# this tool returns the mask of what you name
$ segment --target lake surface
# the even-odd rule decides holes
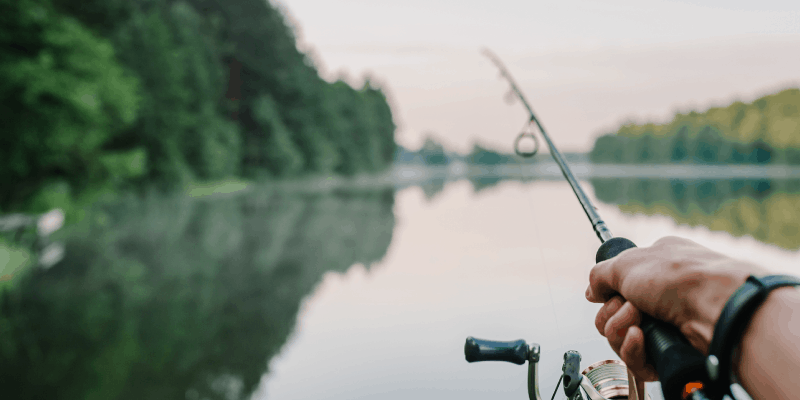
[[[462,349],[467,336],[500,340],[522,339],[541,344],[540,391],[548,399],[558,379],[564,351],[579,350],[583,366],[616,356],[593,326],[598,305],[588,303],[583,296],[599,242],[567,183],[551,179],[479,177],[462,180],[428,179],[410,186],[312,191],[283,191],[265,188],[199,199],[182,196],[130,199],[93,211],[90,218],[62,234],[68,251],[64,261],[51,269],[30,274],[3,295],[0,334],[0,379],[13,398],[228,399],[526,399],[526,367],[505,363],[466,363]],[[678,235],[781,272],[797,273],[800,217],[800,181],[766,179],[632,178],[605,176],[584,181],[585,188],[614,234],[647,246],[664,235]]]

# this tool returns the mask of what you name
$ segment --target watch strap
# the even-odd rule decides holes
[[[721,399],[725,394],[729,394],[733,368],[732,364],[734,350],[739,344],[753,316],[772,290],[783,287],[800,285],[800,278],[788,275],[773,275],[758,277],[751,275],[747,279],[727,301],[716,324],[711,342],[709,346],[709,355],[707,359],[707,370],[711,385],[705,389],[711,399]]]

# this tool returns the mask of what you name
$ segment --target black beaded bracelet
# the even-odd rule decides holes
[[[716,324],[710,345],[706,365],[710,382],[705,389],[706,394],[713,400],[722,399],[725,394],[730,395],[730,387],[732,383],[733,369],[732,361],[734,349],[738,346],[745,331],[752,317],[765,300],[772,290],[782,287],[800,285],[800,278],[787,275],[773,275],[760,277],[750,275],[745,282],[727,301]]]

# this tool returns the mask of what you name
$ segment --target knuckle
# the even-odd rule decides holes
[[[611,318],[618,313],[622,305],[623,301],[619,296],[614,296],[604,304],[598,312],[595,321],[595,325],[599,333],[605,336],[605,330],[606,326]]]
[[[604,336],[610,340],[614,339],[615,340],[619,340],[621,335],[619,335],[620,331],[621,320],[615,315],[608,320],[605,325],[604,330]]]
[[[602,335],[602,329],[600,329],[604,326],[605,320],[605,305],[598,310],[598,311],[595,318],[595,325]]]
[[[675,236],[666,236],[657,240],[653,245],[655,247],[667,247],[672,246],[678,244],[685,244],[687,241],[687,239]]]
[[[641,313],[639,309],[634,306],[633,306],[631,318],[631,325],[639,325],[641,322]]]
[[[636,361],[632,354],[631,345],[628,341],[625,341],[620,347],[618,354],[624,363],[629,366],[633,366],[636,365]]]
[[[612,326],[613,324],[611,320],[609,320],[605,325],[603,331],[603,335],[610,341],[608,342],[612,342],[613,334],[614,334],[614,330]]]
[[[617,347],[610,339],[608,341],[609,345],[615,353],[621,357],[621,349],[618,345]]]
[[[598,313],[595,320],[595,325],[598,331],[601,335],[604,335],[605,321],[604,315],[601,314],[602,310]]]

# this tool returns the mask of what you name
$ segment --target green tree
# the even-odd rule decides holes
[[[750,151],[748,159],[748,163],[761,164],[765,164],[770,162],[773,154],[774,150],[771,146],[764,141],[760,139],[752,143],[750,147]]]
[[[705,125],[700,131],[695,139],[693,152],[697,160],[707,163],[713,163],[722,162],[729,159],[732,148],[731,144],[725,141],[722,137],[719,129],[711,125]]]
[[[800,148],[800,89],[789,89],[760,98],[749,104],[736,102],[726,107],[711,108],[702,113],[694,111],[684,114],[676,114],[671,122],[659,125],[650,123],[642,125],[631,123],[623,124],[615,134],[623,143],[623,156],[620,162],[654,162],[749,163],[793,163],[797,158],[795,149]],[[606,158],[600,155],[612,148],[610,139],[602,137],[597,140],[593,156],[597,162]],[[655,140],[646,139],[651,134]],[[665,150],[669,148],[669,155]]]
[[[607,134],[598,138],[590,153],[590,161],[597,163],[618,163],[622,161],[624,149],[622,145],[622,138],[621,138],[614,134]]]
[[[651,132],[646,132],[641,136],[637,138],[637,142],[638,147],[636,152],[637,156],[637,162],[642,163],[651,163],[655,161],[656,145],[656,141],[653,136]]]
[[[689,134],[689,127],[685,125],[679,128],[673,140],[670,161],[675,162],[681,162],[688,159],[690,157],[689,150],[690,141]]]
[[[256,100],[252,107],[256,129],[246,135],[244,166],[250,176],[256,176],[264,171],[277,176],[288,176],[295,175],[303,168],[303,155],[292,140],[291,133],[283,122],[275,102],[267,94]]]
[[[437,166],[446,165],[449,161],[442,145],[431,136],[429,134],[425,140],[422,147],[418,152],[423,158],[426,164]]]
[[[171,5],[161,4],[136,9],[129,20],[114,33],[121,58],[139,77],[143,87],[142,111],[136,125],[125,134],[116,144],[123,147],[135,142],[143,143],[151,155],[150,177],[157,181],[172,184],[196,178],[216,178],[236,174],[239,163],[240,142],[238,129],[223,116],[220,100],[224,91],[225,75],[213,38],[204,30],[202,17],[188,4],[178,2]]]
[[[296,176],[303,173],[348,173],[381,171],[390,165],[396,148],[392,113],[385,93],[368,78],[358,90],[343,81],[329,83],[321,78],[311,59],[297,49],[295,34],[281,8],[263,0],[89,0],[77,3],[69,0],[0,0],[2,17],[0,60],[0,95],[5,100],[9,135],[0,138],[0,181],[15,188],[0,193],[0,211],[26,204],[53,205],[53,199],[70,199],[73,195],[114,185],[157,183],[167,190],[192,180],[217,179],[232,176]]]
[[[508,156],[487,148],[477,143],[475,143],[471,152],[466,159],[468,163],[478,165],[495,165],[509,162],[513,160]]]
[[[66,182],[76,195],[121,177],[112,175],[136,176],[143,171],[145,164],[144,154],[134,148],[124,152],[108,152],[103,148],[134,121],[137,115],[137,82],[118,63],[111,43],[93,34],[73,18],[59,14],[46,0],[4,0],[0,5],[0,43],[0,95],[3,105],[4,133],[0,138],[0,209],[22,207],[50,182]],[[114,156],[131,161],[127,168],[115,168]],[[46,207],[66,204],[41,204]]]

